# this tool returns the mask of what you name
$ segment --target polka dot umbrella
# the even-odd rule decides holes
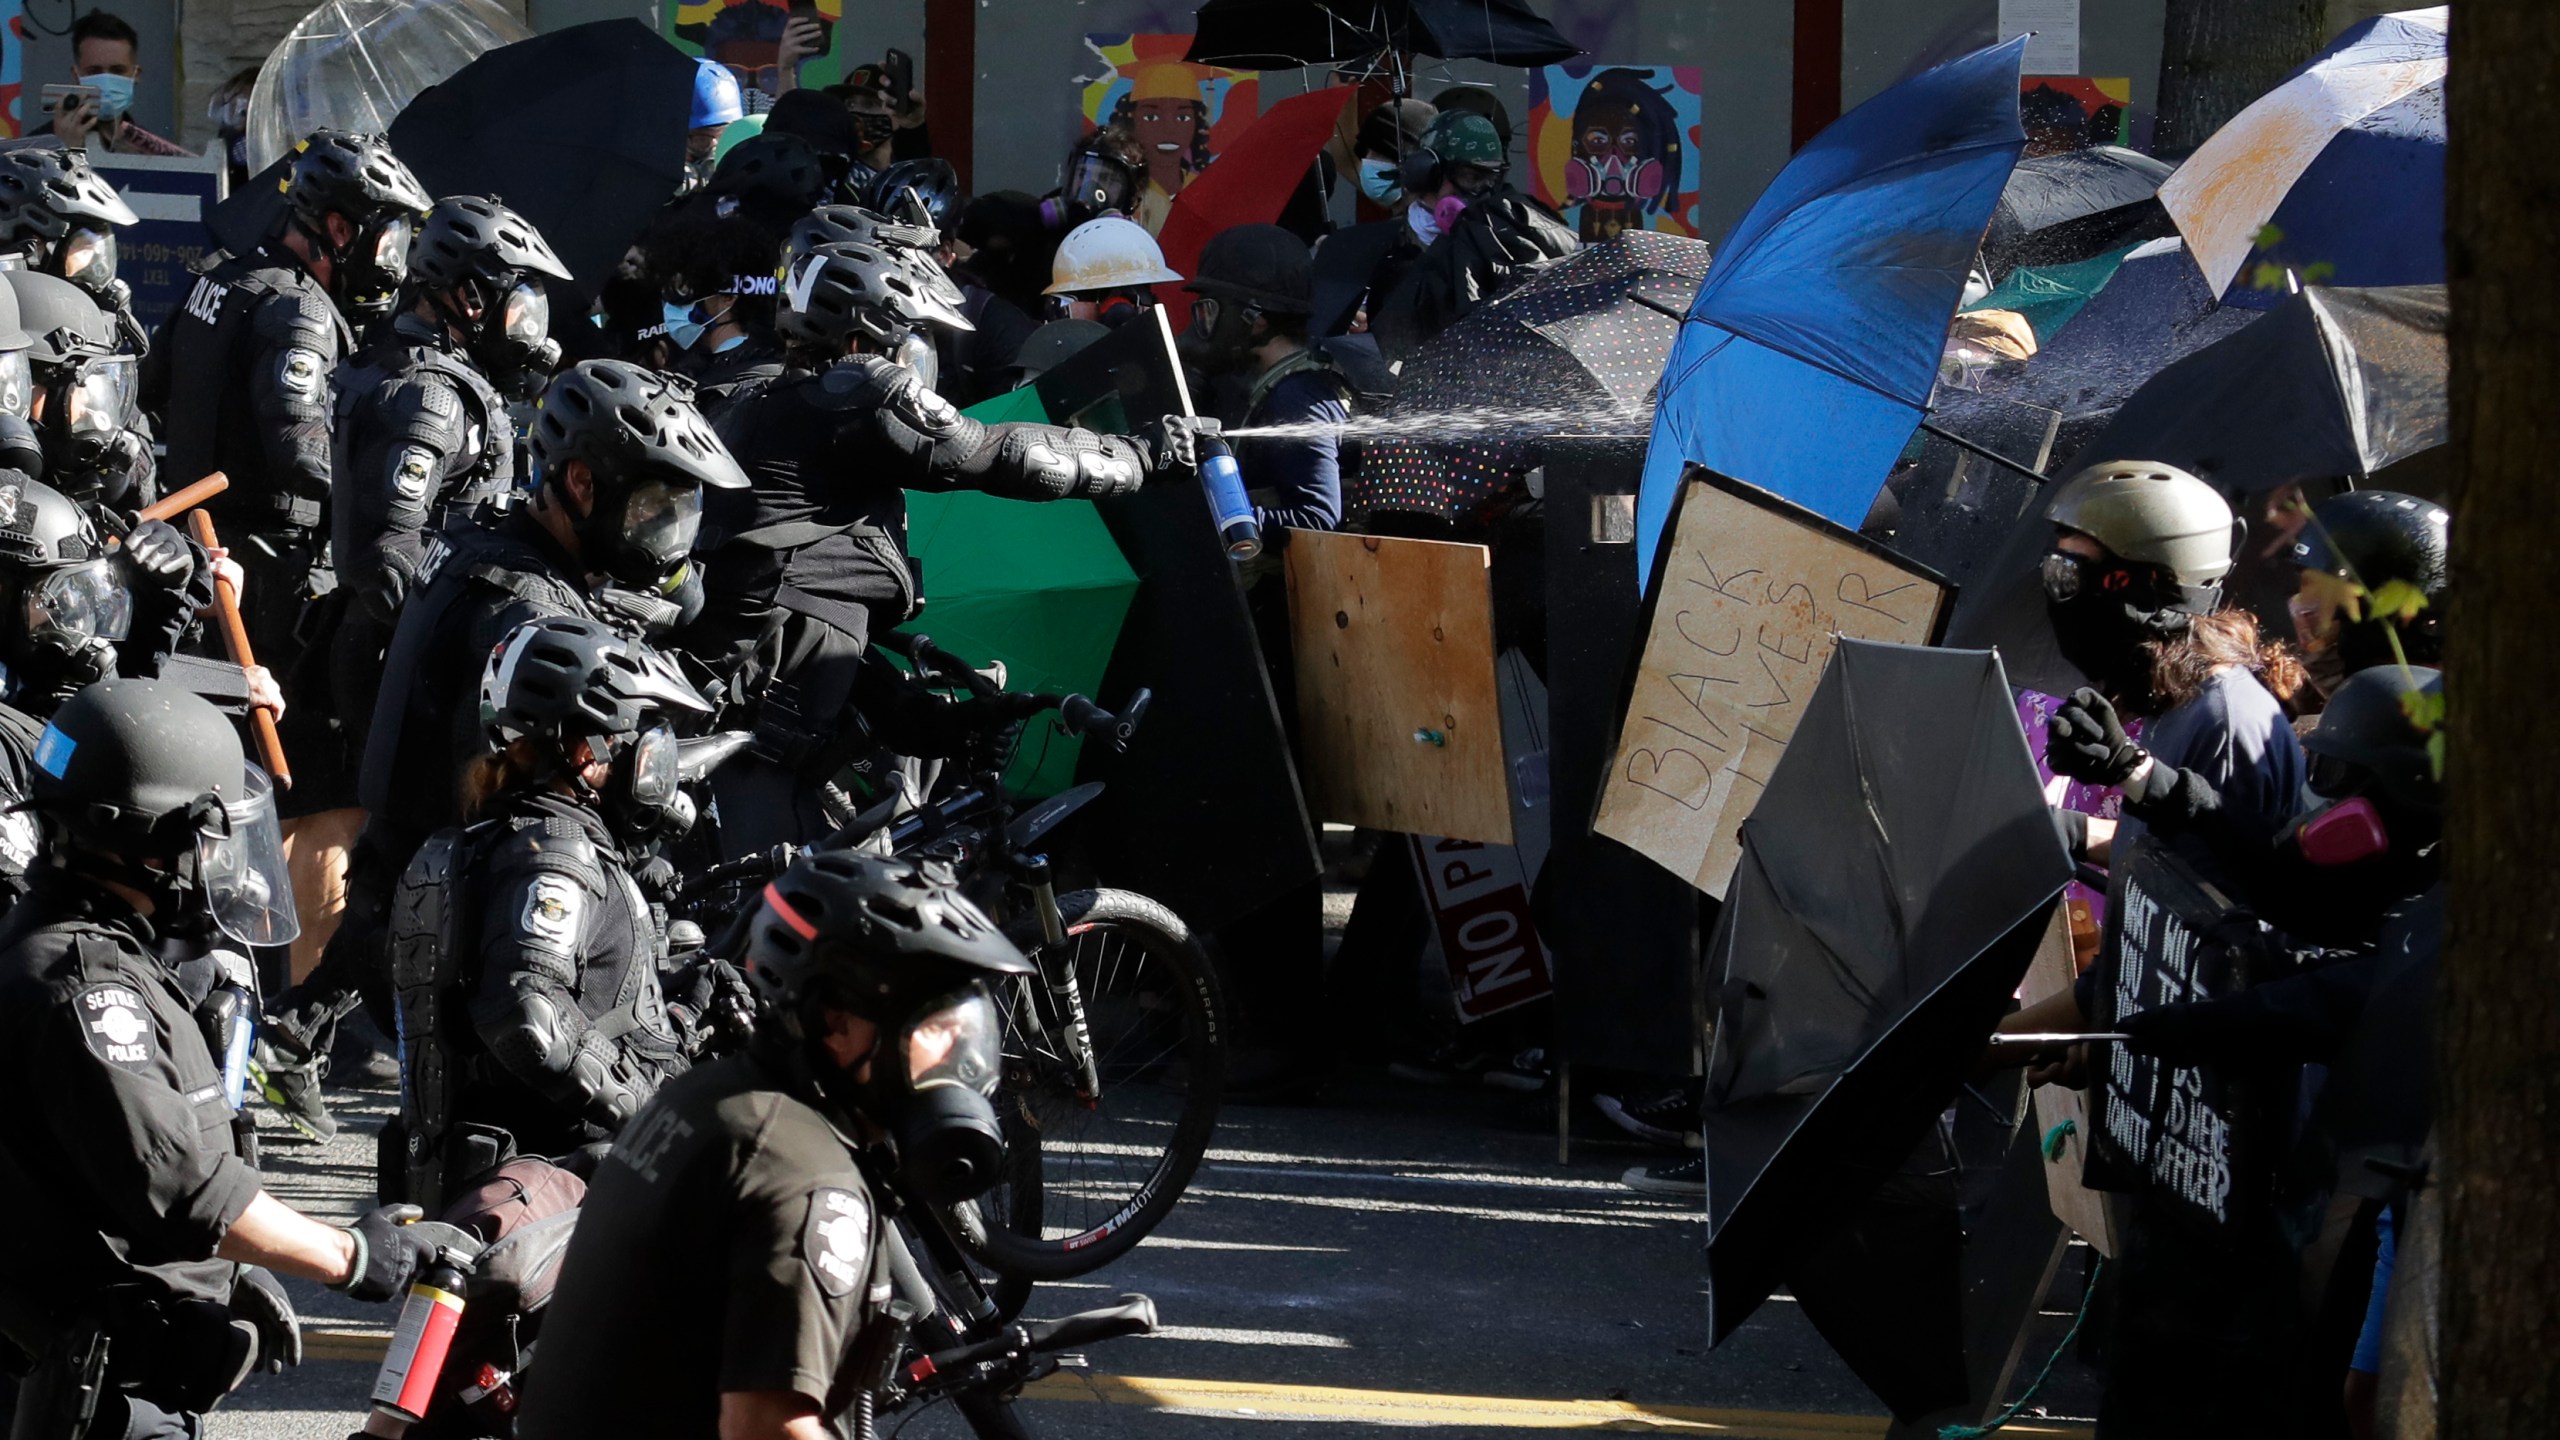
[[[1709,247],[1703,240],[1631,229],[1553,264],[1430,340],[1404,364],[1398,391],[1379,419],[1392,437],[1367,442],[1348,508],[1355,514],[1406,510],[1461,521],[1485,515],[1518,494],[1536,441],[1562,432],[1648,434],[1656,385],[1685,313],[1707,271]]]

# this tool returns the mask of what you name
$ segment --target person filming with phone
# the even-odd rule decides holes
[[[51,135],[68,148],[85,148],[92,138],[111,151],[160,156],[178,156],[192,153],[176,143],[139,127],[129,118],[140,76],[140,36],[131,24],[110,12],[92,9],[74,21],[69,31],[73,49],[72,86],[45,85],[43,100],[50,118],[29,132],[30,137]]]

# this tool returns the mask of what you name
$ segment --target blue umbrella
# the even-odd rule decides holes
[[[2017,109],[2023,37],[1904,79],[1831,124],[1789,162],[1721,247],[1665,368],[1639,503],[1638,560],[1646,575],[1682,469],[1691,461],[1760,486],[1850,526],[1862,521],[1889,468],[1928,406],[1946,333],[1979,245],[2025,141]]]

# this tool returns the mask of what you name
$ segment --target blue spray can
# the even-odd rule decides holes
[[[1199,474],[1207,491],[1220,535],[1232,560],[1240,562],[1254,559],[1262,549],[1261,535],[1235,459],[1224,439],[1206,433],[1196,436]]]

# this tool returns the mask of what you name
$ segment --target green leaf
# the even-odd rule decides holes
[[[2250,289],[2270,292],[2285,290],[2287,286],[2285,271],[2275,264],[2262,261],[2252,266],[2249,273]]]
[[[2424,593],[2406,580],[2394,579],[2386,582],[2371,594],[2371,608],[2375,618],[2391,618],[2404,624],[2415,619],[2428,603]]]
[[[2281,243],[2284,237],[2284,232],[2274,224],[2270,223],[2262,226],[2255,235],[2254,242],[2259,249],[2272,249]]]
[[[2319,260],[2301,268],[2299,275],[2302,282],[2307,285],[2324,283],[2335,275],[2335,266],[2329,262]]]
[[[2401,708],[2412,725],[2422,733],[2434,734],[2439,731],[2445,712],[2444,696],[2440,693],[2429,693],[2413,690],[2404,692],[2401,697]]]
[[[2426,747],[2431,764],[2432,778],[2441,783],[2444,777],[2447,737],[2441,730],[2429,735]]]

